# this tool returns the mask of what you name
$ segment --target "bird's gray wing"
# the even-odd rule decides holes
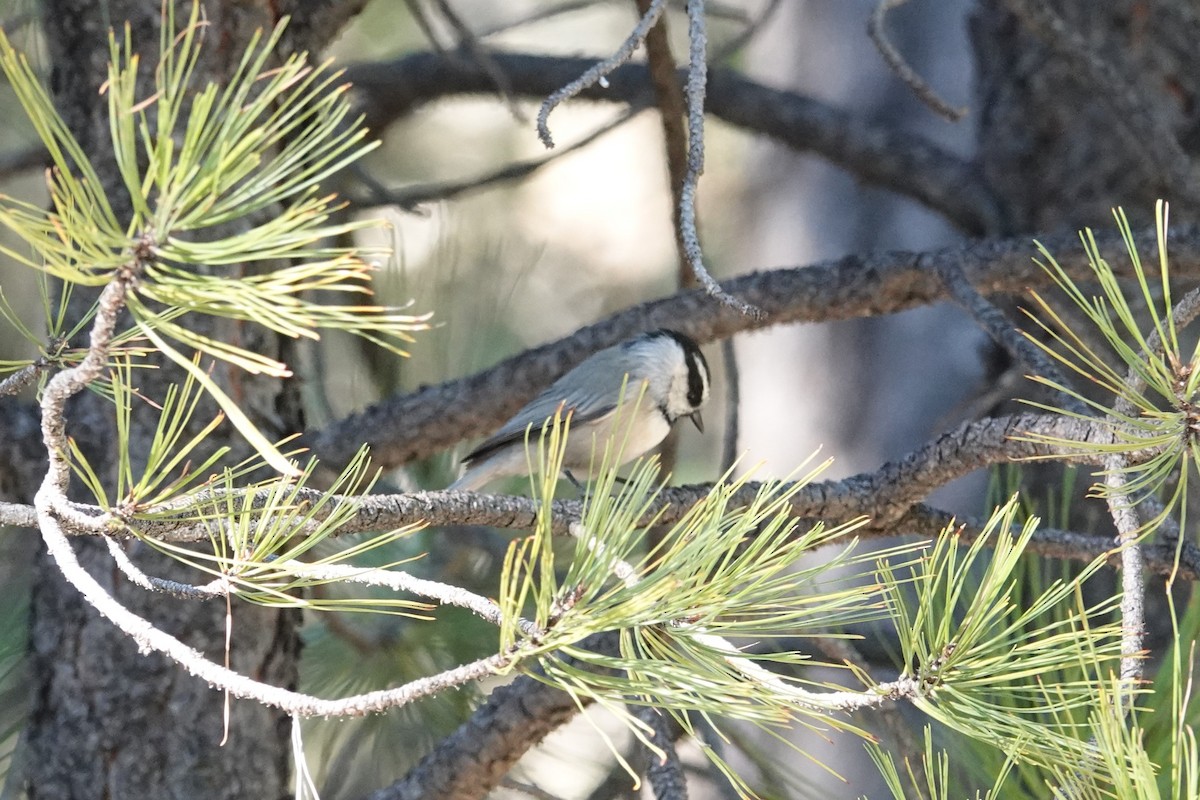
[[[514,443],[524,442],[527,427],[533,425],[529,438],[535,442],[541,434],[541,429],[546,420],[551,419],[562,404],[563,419],[570,412],[570,425],[574,427],[601,419],[615,411],[617,405],[579,404],[567,407],[560,398],[544,403],[535,401],[528,405],[512,419],[490,437],[482,442],[462,459],[465,464],[483,459],[500,449]],[[587,410],[581,411],[581,406]]]
[[[586,369],[575,368],[557,380],[519,411],[502,427],[468,453],[463,462],[474,462],[491,455],[502,447],[523,441],[527,427],[534,425],[529,437],[536,438],[541,434],[541,426],[561,408],[563,416],[571,413],[571,428],[599,420],[616,410],[617,404],[614,400],[613,375],[620,367],[620,362],[607,351],[602,351],[586,362]]]

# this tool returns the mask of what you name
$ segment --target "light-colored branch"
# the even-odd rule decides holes
[[[1125,685],[1121,705],[1123,711],[1132,705],[1133,697],[1143,674],[1145,654],[1143,647],[1145,632],[1145,588],[1144,574],[1145,566],[1141,547],[1138,541],[1141,526],[1132,499],[1125,490],[1126,481],[1123,469],[1128,463],[1121,455],[1109,458],[1104,478],[1106,489],[1105,498],[1118,532],[1117,541],[1121,548],[1121,581],[1122,593],[1120,606],[1122,634],[1120,675]]]
[[[665,9],[666,0],[652,0],[650,6],[618,49],[612,56],[592,65],[577,78],[553,92],[543,101],[537,116],[537,130],[539,138],[547,148],[554,148],[554,143],[548,127],[548,117],[557,106],[566,100],[577,95],[585,89],[597,84],[604,88],[608,88],[607,76],[629,60],[644,40],[647,33],[656,23]]]
[[[493,601],[459,587],[416,577],[402,571],[334,565],[309,564],[297,561],[287,561],[276,564],[278,568],[294,575],[323,580],[356,583],[363,585],[389,588],[394,591],[408,593],[435,600],[441,604],[462,608],[499,627],[503,622],[502,612]],[[521,618],[517,624],[521,631],[531,637],[543,633],[531,622]]]
[[[1126,490],[1127,479],[1125,471],[1132,461],[1127,454],[1117,453],[1106,459],[1104,481],[1107,489],[1105,498],[1118,532],[1117,542],[1121,547],[1121,613],[1122,623],[1121,674],[1125,692],[1120,705],[1123,714],[1132,705],[1133,697],[1144,671],[1145,603],[1145,558],[1140,538],[1143,532],[1136,509],[1136,501]],[[1147,383],[1138,371],[1131,366],[1124,379],[1125,392],[1117,396],[1113,409],[1113,418],[1127,417],[1138,413],[1129,397],[1142,393]],[[1173,327],[1183,328],[1200,313],[1200,289],[1193,289],[1171,309]],[[1166,345],[1162,340],[1160,328],[1156,326],[1146,340],[1146,358],[1156,357]]]
[[[1100,421],[1031,414],[966,423],[881,469],[837,480],[813,483],[799,489],[790,499],[791,514],[803,520],[839,523],[867,516],[869,523],[854,534],[860,537],[891,535],[902,531],[931,537],[951,522],[951,517],[919,504],[934,488],[993,464],[1040,458],[1097,463],[1044,443],[1013,439],[1014,435],[1034,433],[1049,437],[1098,444],[1116,442],[1114,432]],[[514,529],[532,529],[540,509],[538,502],[524,497],[456,492],[419,492],[394,495],[371,495],[354,498],[354,514],[340,530],[341,534],[392,529],[422,521],[434,526],[471,524]],[[1089,561],[1113,548],[1110,538],[1044,528],[1036,533],[1029,549],[1053,557]],[[712,490],[705,484],[664,489],[647,510],[660,524],[673,524]],[[211,535],[208,525],[197,523],[185,516],[178,520],[160,518],[136,522],[140,534],[171,542],[203,541]],[[87,535],[110,532],[115,525],[97,507],[71,506],[71,534]],[[583,514],[580,501],[556,500],[550,512],[555,532],[566,535]],[[26,506],[0,504],[0,523],[31,526],[35,521]],[[238,506],[262,509],[272,495],[268,490],[238,491]],[[1167,574],[1174,566],[1174,551],[1155,550],[1148,563],[1156,573]],[[761,485],[750,482],[731,501],[731,505],[748,504]],[[323,496],[315,490],[300,489],[295,500],[316,502]],[[217,502],[219,493],[214,491],[189,500],[203,504]],[[1196,572],[1186,565],[1179,577],[1195,580]],[[1138,459],[1151,455],[1151,451],[1131,454]],[[969,526],[962,535],[970,538],[974,529]]]
[[[302,716],[360,716],[404,705],[504,671],[514,661],[512,656],[501,654],[490,656],[435,675],[415,680],[399,687],[332,700],[315,697],[257,681],[213,662],[172,636],[160,630],[119,603],[82,567],[53,515],[52,509],[47,509],[41,521],[43,537],[48,550],[66,578],[102,616],[111,621],[144,650],[162,653],[190,674],[233,696],[250,699]]]
[[[337,716],[360,715],[398,706],[502,671],[515,661],[515,653],[499,654],[388,690],[373,692],[338,700],[325,700],[257,681],[212,662],[200,653],[123,606],[81,565],[60,525],[60,518],[96,524],[96,519],[68,503],[65,493],[70,475],[64,411],[67,400],[102,375],[107,363],[108,349],[127,294],[136,284],[141,261],[119,269],[100,295],[87,354],[77,366],[59,372],[48,381],[41,398],[43,440],[48,454],[47,472],[33,502],[46,550],[65,577],[97,611],[129,636],[142,650],[162,653],[193,675],[236,697],[250,698],[301,716]],[[140,253],[152,252],[152,244],[143,241],[136,250]],[[147,576],[142,576],[151,588],[157,584]]]
[[[120,571],[135,584],[146,590],[164,593],[180,599],[208,599],[226,596],[231,593],[231,587],[227,581],[216,579],[204,585],[193,585],[148,575],[132,561],[118,542],[109,536],[104,536],[109,552]]]

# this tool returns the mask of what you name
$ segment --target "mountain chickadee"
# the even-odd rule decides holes
[[[477,490],[498,477],[529,474],[525,448],[526,431],[531,425],[530,440],[538,437],[545,422],[561,409],[563,418],[572,413],[562,468],[566,472],[587,472],[596,452],[597,463],[610,437],[621,450],[622,464],[641,456],[663,440],[676,420],[686,415],[703,432],[700,410],[709,397],[710,375],[705,358],[693,339],[675,331],[659,328],[593,354],[548,387],[463,459],[468,471],[448,488],[452,490]]]

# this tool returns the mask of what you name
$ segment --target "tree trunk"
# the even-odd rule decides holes
[[[1166,164],[1147,165],[1164,147],[1147,133],[1157,124],[1191,154],[1200,146],[1200,59],[1195,43],[1200,35],[1200,12],[1192,0],[1114,0],[1102,3],[1085,0],[1059,0],[1048,4],[1082,45],[1076,49],[1061,37],[1031,33],[1035,25],[1009,9],[1040,5],[1046,0],[981,0],[970,25],[977,63],[981,167],[1007,213],[1010,233],[1047,232],[1091,226],[1112,228],[1111,208],[1121,205],[1135,224],[1151,221],[1156,198],[1180,198],[1185,177]],[[1173,220],[1195,219],[1200,210],[1177,202],[1172,209]],[[1108,65],[1117,81],[1096,82],[1097,64]],[[1122,113],[1122,96],[1141,105],[1137,114]]]
[[[227,719],[225,698],[158,655],[142,655],[127,637],[98,615],[61,576],[52,561],[43,556],[36,567],[31,615],[34,702],[28,732],[27,783],[32,798],[278,798],[289,794],[290,720],[286,715],[253,702],[232,700]],[[129,20],[134,48],[141,54],[143,81],[151,75],[159,49],[160,3],[147,0],[97,3],[80,0],[49,0],[45,20],[52,61],[52,88],[56,104],[93,162],[119,215],[129,205],[111,157],[106,98],[99,90],[105,78],[110,25],[123,37],[124,20]],[[115,570],[102,542],[77,542],[81,560],[122,604],[218,662],[225,658],[226,604],[220,601],[195,602],[148,593],[132,585]],[[276,685],[295,686],[299,646],[296,615],[237,603],[232,608],[231,668]],[[237,62],[253,30],[274,24],[255,3],[209,2],[204,5],[208,28],[196,79],[220,81]],[[114,463],[111,407],[89,392],[71,404],[69,431],[104,471]],[[299,425],[276,411],[285,390],[279,383],[218,370],[217,376],[270,436]],[[260,352],[279,355],[280,345],[251,328],[222,323],[205,328],[206,335],[236,340]],[[129,553],[150,574],[194,582],[198,579],[147,547],[134,544]],[[154,421],[146,404],[135,405],[131,449],[136,464],[150,442]],[[149,397],[160,399],[166,386],[180,377],[175,370],[138,371],[139,388]],[[229,427],[214,433],[212,447],[233,442]],[[189,2],[178,3],[177,21],[187,22]],[[92,300],[78,295],[76,313]],[[195,423],[202,424],[212,417],[201,411]],[[236,458],[245,454],[245,448],[235,445]]]

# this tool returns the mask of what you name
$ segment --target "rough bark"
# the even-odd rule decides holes
[[[970,26],[976,57],[979,117],[979,166],[1004,210],[1009,232],[1046,232],[1090,226],[1111,227],[1111,208],[1120,205],[1137,222],[1151,220],[1156,198],[1180,199],[1182,185],[1195,180],[1167,163],[1171,144],[1153,140],[1171,135],[1186,153],[1195,153],[1200,144],[1200,59],[1194,44],[1200,34],[1200,11],[1189,0],[1115,0],[1101,4],[1084,0],[1058,0],[1046,3],[1070,33],[1079,36],[1082,53],[1032,19],[1027,6],[1040,5],[1022,0],[981,0]],[[1196,211],[1178,202],[1171,211],[1175,220],[1196,219]],[[1140,106],[1137,114],[1118,113],[1123,101]],[[1113,75],[1095,74],[1097,64],[1108,65]]]
[[[27,735],[26,782],[30,798],[273,798],[287,795],[290,778],[290,720],[277,711],[244,701],[232,701],[226,723],[224,698],[161,657],[142,655],[128,638],[98,616],[61,577],[53,563],[42,556],[35,569],[30,628],[34,701]],[[109,26],[121,29],[128,19],[135,49],[141,54],[144,78],[150,75],[158,53],[160,4],[134,0],[98,4],[76,0],[53,0],[45,5],[45,23],[52,61],[52,89],[56,103],[96,167],[119,214],[128,204],[110,155],[106,99],[99,89],[106,76]],[[182,602],[134,588],[116,572],[101,542],[80,542],[80,559],[123,604],[217,661],[225,658],[226,606],[221,602]],[[299,647],[295,615],[235,604],[232,615],[231,667],[279,685],[295,685]],[[235,63],[254,29],[272,25],[265,3],[206,2],[208,31],[197,80],[220,80]],[[114,460],[111,412],[94,396],[83,395],[71,407],[70,429],[104,475]],[[270,381],[251,381],[217,370],[226,387],[270,433],[299,424],[274,413],[284,388]],[[279,345],[268,338],[256,342],[254,329],[225,325],[202,328],[209,336],[238,338],[244,346],[278,354]],[[177,566],[146,548],[132,547],[131,553],[147,573],[187,580]],[[130,447],[136,464],[154,432],[147,405],[136,406]],[[141,390],[157,398],[179,374],[169,368],[141,373]],[[234,439],[228,429],[213,436],[212,447]],[[178,20],[186,22],[189,3],[178,4]],[[90,299],[79,293],[75,313]],[[197,425],[212,417],[201,413]]]

